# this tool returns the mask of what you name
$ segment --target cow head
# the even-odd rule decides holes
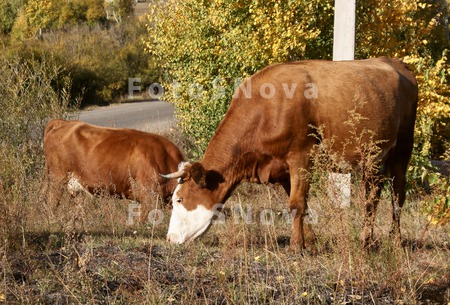
[[[206,171],[200,163],[196,163],[182,162],[177,172],[162,176],[169,179],[178,179],[178,185],[175,190],[172,198],[173,208],[167,236],[167,240],[172,243],[182,243],[188,240],[192,240],[198,237],[206,231],[210,225],[214,216],[216,203],[213,197],[213,192],[217,185],[217,179],[214,179],[214,173]]]

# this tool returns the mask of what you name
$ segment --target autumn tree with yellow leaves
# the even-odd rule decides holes
[[[228,108],[234,88],[241,80],[267,65],[288,60],[306,58],[307,47],[314,44],[319,45],[320,30],[314,25],[321,21],[317,11],[331,11],[332,7],[327,4],[313,1],[232,1],[220,0],[214,1],[170,0],[153,7],[153,11],[149,14],[149,35],[147,39],[148,50],[160,61],[166,73],[164,84],[166,91],[164,98],[174,104],[181,129],[192,139],[199,148],[198,155],[204,150],[215,129]],[[322,55],[328,51],[318,50]]]

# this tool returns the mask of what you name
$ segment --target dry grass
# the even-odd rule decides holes
[[[128,201],[104,198],[74,200],[66,195],[61,206],[50,217],[45,203],[39,203],[33,195],[39,192],[40,182],[39,178],[27,184],[28,192],[11,199],[8,217],[22,218],[15,225],[15,235],[2,230],[0,302],[11,304],[295,304],[444,304],[450,300],[450,266],[449,227],[431,227],[417,209],[417,200],[409,200],[403,211],[403,245],[396,244],[388,235],[391,211],[390,205],[385,198],[380,205],[375,230],[379,247],[370,251],[363,251],[358,237],[361,226],[362,207],[354,200],[352,208],[339,209],[316,189],[309,205],[317,214],[317,223],[314,227],[318,237],[317,253],[293,253],[288,250],[290,228],[284,213],[287,197],[280,188],[245,184],[239,188],[224,207],[225,222],[213,225],[209,231],[197,241],[179,246],[169,245],[164,241],[170,215],[156,201],[154,206],[162,210],[165,216],[161,224],[126,226]],[[266,216],[262,220],[269,220],[269,209],[273,211],[274,223],[261,221],[261,214]],[[249,215],[249,207],[253,218],[243,218],[240,209]]]
[[[133,202],[106,197],[100,198],[81,197],[73,199],[66,193],[58,209],[49,206],[37,196],[43,181],[42,166],[33,166],[34,172],[28,172],[20,153],[0,145],[1,166],[0,193],[0,273],[0,303],[11,304],[296,304],[445,304],[450,301],[450,265],[449,224],[443,227],[433,227],[419,211],[420,197],[408,198],[402,214],[403,243],[399,243],[390,237],[391,209],[388,189],[383,194],[375,224],[376,247],[365,251],[359,238],[365,204],[364,190],[357,178],[352,188],[352,206],[343,210],[326,196],[327,184],[322,175],[313,174],[314,183],[310,195],[310,214],[317,237],[316,250],[293,254],[288,249],[290,230],[287,196],[280,187],[242,184],[226,204],[222,212],[224,221],[214,224],[206,234],[196,241],[179,246],[168,244],[165,240],[170,215],[156,195],[152,205],[163,218],[158,224],[127,225]],[[329,160],[323,158],[324,168],[317,168],[318,173],[330,166]],[[189,150],[189,145],[178,139],[184,150]],[[171,138],[178,138],[170,133]]]

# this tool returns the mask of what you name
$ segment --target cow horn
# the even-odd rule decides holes
[[[164,174],[160,174],[161,177],[168,179],[172,179],[183,178],[187,176],[187,173],[183,170],[181,170],[179,171],[165,175]]]
[[[184,178],[186,177],[188,173],[185,167],[186,166],[190,165],[190,163],[188,162],[181,162],[178,167],[178,171],[173,173],[171,173],[166,175],[160,174],[160,176],[167,179],[171,179]]]

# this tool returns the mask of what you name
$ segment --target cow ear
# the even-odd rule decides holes
[[[206,171],[200,162],[197,162],[192,164],[189,170],[190,175],[196,184],[197,183],[201,188],[205,188],[207,186],[206,181]]]

